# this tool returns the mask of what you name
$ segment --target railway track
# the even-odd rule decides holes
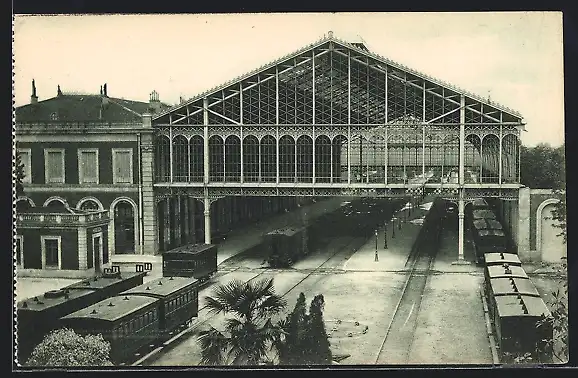
[[[417,319],[428,278],[432,271],[432,267],[437,252],[437,248],[428,249],[417,246],[410,254],[406,263],[407,271],[407,278],[404,283],[399,299],[385,333],[384,337],[375,357],[374,364],[392,364],[399,365],[408,363],[411,350],[417,325]]]

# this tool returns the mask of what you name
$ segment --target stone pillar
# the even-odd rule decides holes
[[[88,265],[87,242],[87,231],[86,227],[79,227],[77,232],[78,250],[79,266],[79,270],[84,270],[88,269]],[[93,250],[93,259],[95,260],[100,258],[100,256],[94,256],[98,252]],[[99,265],[103,265],[101,260]],[[93,269],[95,264],[93,262]],[[91,243],[92,245],[92,240]]]
[[[184,237],[183,244],[187,244],[190,243],[190,210],[189,206],[190,202],[188,195],[182,198],[183,203],[182,207],[184,211],[182,213],[184,217],[183,221],[183,225]]]
[[[156,254],[158,250],[157,227],[157,214],[155,204],[155,197],[153,188],[154,180],[154,152],[152,138],[152,126],[151,122],[152,116],[146,113],[143,117],[143,128],[151,130],[141,135],[141,153],[142,197],[142,241],[143,239],[142,253],[146,255],[152,255]]]
[[[518,244],[518,255],[523,259],[531,259],[530,248],[530,219],[532,215],[530,211],[530,188],[521,188],[518,192]]]
[[[458,216],[459,220],[458,225],[458,261],[460,262],[464,261],[464,207],[463,189],[460,189],[460,197],[458,201]]]
[[[205,227],[204,231],[205,235],[205,244],[211,244],[211,227],[210,208],[210,204],[211,204],[209,199],[207,195],[204,198],[204,221]]]

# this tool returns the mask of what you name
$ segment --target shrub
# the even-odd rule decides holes
[[[44,367],[51,366],[65,367],[82,366],[103,366],[112,365],[109,358],[110,350],[110,344],[100,335],[90,335],[82,336],[70,329],[65,328],[53,331],[45,337],[41,343],[36,346],[26,364],[28,366]]]

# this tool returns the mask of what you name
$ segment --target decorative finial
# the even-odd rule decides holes
[[[328,33],[328,38],[333,38],[333,31],[330,30]]]
[[[35,81],[36,80],[32,79],[32,96],[35,97],[36,97],[36,90]]]
[[[62,92],[59,84],[57,87],[57,95],[60,96],[62,95]]]

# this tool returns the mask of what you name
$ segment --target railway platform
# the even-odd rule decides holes
[[[407,204],[394,214],[391,219],[384,219],[384,225],[378,228],[377,233],[377,244],[375,236],[369,239],[343,266],[343,270],[348,271],[400,271],[404,269],[410,251],[421,228],[422,222],[432,203],[433,198],[426,197],[420,204],[415,204],[411,210]],[[387,248],[385,248],[384,231],[387,233]],[[377,262],[375,257],[376,253],[377,248]]]

